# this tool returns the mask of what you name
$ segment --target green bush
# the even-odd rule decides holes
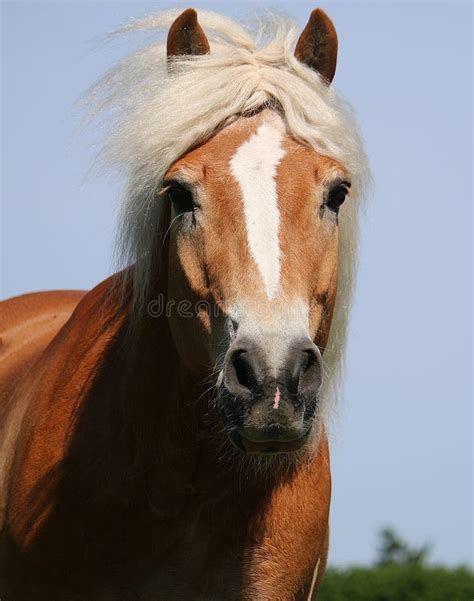
[[[435,567],[427,565],[430,548],[427,544],[419,548],[413,548],[404,541],[391,528],[385,528],[379,534],[378,558],[374,567],[355,567],[344,569],[328,569],[316,601],[474,601],[474,573],[466,567],[451,569],[444,567]]]
[[[451,570],[443,567],[428,567],[420,565],[409,566],[393,564],[387,564],[369,568],[329,569],[317,597],[317,601],[472,601],[474,597],[474,575],[468,568],[459,568]]]

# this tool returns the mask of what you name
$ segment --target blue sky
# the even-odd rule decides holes
[[[413,544],[432,542],[434,561],[472,563],[472,315],[472,252],[471,245],[472,201],[472,8],[469,2],[327,2],[320,5],[335,20],[340,42],[338,69],[334,84],[355,107],[372,166],[374,186],[363,222],[359,276],[349,338],[345,389],[331,437],[334,485],[331,524],[331,561],[335,564],[362,563],[375,558],[377,529],[393,524]],[[73,105],[83,91],[135,42],[129,39],[108,47],[97,44],[97,37],[136,16],[175,4],[131,2],[2,2],[2,180],[1,297],[42,289],[92,287],[112,272],[112,245],[120,183],[105,175],[92,176],[94,132],[80,132]],[[306,2],[213,3],[195,2],[194,7],[218,10],[232,16],[249,15],[263,6],[285,8],[303,26],[314,4]]]

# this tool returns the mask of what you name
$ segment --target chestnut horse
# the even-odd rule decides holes
[[[90,91],[95,112],[110,118],[111,132],[106,154],[129,177],[120,241],[128,266],[87,293],[68,291],[29,294],[1,303],[1,343],[1,601],[307,600],[317,592],[326,566],[331,485],[326,427],[337,369],[341,359],[356,244],[356,205],[368,170],[357,130],[330,84],[336,67],[337,39],[332,21],[320,10],[315,10],[296,44],[291,22],[274,16],[263,23],[264,47],[257,47],[250,34],[236,23],[218,15],[189,9],[182,13],[163,13],[132,22],[124,31],[168,28],[167,44],[155,43],[130,55]]]

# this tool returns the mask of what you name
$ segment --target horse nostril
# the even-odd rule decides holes
[[[287,367],[287,377],[286,384],[289,392],[294,395],[307,392],[313,392],[320,386],[321,376],[320,353],[315,345],[309,346],[307,340],[301,345],[293,346],[292,352],[288,360]]]
[[[298,389],[299,392],[304,392],[315,391],[319,389],[322,381],[321,364],[321,356],[317,348],[314,344],[312,347],[306,348],[302,350],[303,357],[299,374]]]
[[[231,359],[232,364],[239,384],[243,387],[252,392],[255,392],[258,387],[258,382],[248,352],[242,349],[234,352]]]
[[[274,403],[275,389],[279,385],[286,402],[285,391],[291,396],[293,402],[298,402],[300,394],[310,394],[313,398],[317,393],[321,383],[321,357],[318,349],[309,339],[298,340],[290,346],[287,356],[281,360],[272,362],[267,350],[257,346],[250,341],[241,341],[227,352],[223,373],[223,382],[228,391],[238,398],[255,401],[266,396]]]
[[[315,352],[311,349],[308,349],[302,352],[305,356],[302,367],[302,373],[305,373],[311,369],[317,362],[317,357]]]

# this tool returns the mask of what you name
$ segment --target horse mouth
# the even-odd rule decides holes
[[[287,441],[279,440],[253,441],[237,432],[232,432],[229,437],[233,445],[240,451],[247,454],[270,455],[294,453],[300,450],[307,440],[309,435],[309,432],[299,438]]]

